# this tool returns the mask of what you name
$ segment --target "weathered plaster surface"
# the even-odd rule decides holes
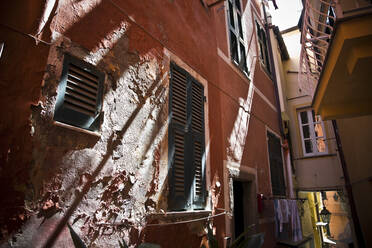
[[[235,70],[217,55],[217,46],[222,50],[229,62],[224,4],[208,10],[198,1],[155,1],[115,0],[116,6],[107,1],[67,0],[57,2],[39,36],[53,44],[41,52],[38,46],[25,57],[14,46],[17,56],[8,72],[14,71],[23,59],[37,62],[37,66],[25,62],[15,86],[10,85],[6,95],[17,95],[17,111],[8,122],[2,133],[7,133],[13,123],[21,123],[13,130],[22,130],[21,137],[12,130],[6,140],[13,141],[12,145],[2,144],[1,159],[10,161],[5,172],[13,178],[10,192],[16,192],[20,211],[13,213],[21,230],[0,247],[38,247],[43,244],[79,197],[83,196],[68,222],[90,247],[117,247],[119,240],[123,239],[133,247],[143,241],[161,243],[163,247],[198,247],[204,234],[205,221],[182,225],[151,226],[147,225],[206,216],[209,212],[168,215],[162,214],[167,208],[167,143],[169,63],[171,59],[179,64],[198,80],[208,83],[206,112],[210,120],[206,125],[211,132],[206,134],[207,158],[210,169],[206,174],[212,212],[217,213],[228,207],[224,200],[231,191],[231,187],[224,183],[224,160],[239,162],[239,165],[257,170],[257,191],[269,194],[270,188],[267,162],[265,124],[278,130],[276,115],[259,96],[255,96],[249,81],[239,70]],[[101,128],[98,136],[58,126],[53,123],[53,114],[64,53],[69,53],[94,65],[106,74]],[[257,47],[250,5],[243,1],[246,28],[249,34],[247,41],[251,59],[252,82],[273,103],[272,83],[256,63]],[[224,217],[213,218],[214,229],[221,245],[226,234]],[[55,247],[71,247],[70,233],[64,228]],[[11,102],[12,98],[8,96],[4,102]],[[180,60],[175,60],[170,53],[176,55]],[[31,90],[19,91],[18,87]],[[274,235],[267,234],[267,241]],[[271,214],[269,207],[265,216]],[[20,154],[23,159],[15,160]]]
[[[42,246],[80,193],[85,195],[68,221],[89,247],[117,247],[119,239],[134,247],[144,240],[143,230],[151,213],[166,212],[167,206],[166,199],[167,195],[168,153],[167,147],[168,109],[169,57],[162,55],[162,50],[156,50],[156,45],[145,44],[152,49],[147,50],[139,44],[131,45],[128,36],[128,22],[121,22],[120,26],[105,37],[94,50],[89,51],[57,31],[52,33],[53,44],[50,49],[44,76],[40,101],[32,107],[30,134],[32,138],[33,145],[29,187],[25,191],[28,212],[21,230],[6,244],[12,247],[38,247]],[[94,65],[106,74],[101,126],[98,136],[55,125],[53,117],[58,85],[62,69],[64,54],[70,54]],[[57,247],[72,246],[69,231],[65,228],[56,244]],[[186,227],[198,235],[203,228],[203,223]],[[145,35],[132,30],[129,35],[138,37]],[[84,193],[84,185],[90,184],[89,190]]]
[[[11,243],[15,247],[24,247],[25,242],[35,247],[40,245],[40,240],[35,241],[33,233],[43,220],[53,216],[54,221],[67,210],[88,180],[92,182],[92,186],[83,199],[78,208],[70,219],[73,226],[89,245],[100,247],[117,244],[118,238],[124,238],[128,243],[131,235],[138,236],[146,220],[146,215],[154,212],[159,198],[166,197],[165,176],[167,172],[167,121],[168,72],[162,68],[162,61],[150,52],[145,57],[129,52],[128,41],[125,37],[126,22],[121,27],[104,39],[97,52],[89,52],[60,34],[54,32],[55,44],[50,49],[42,89],[42,94],[38,105],[32,107],[31,124],[31,134],[33,141],[33,158],[30,176],[31,185],[26,192],[26,203],[30,219],[22,229],[23,234],[16,235]],[[53,116],[58,84],[62,68],[63,56],[66,52],[96,65],[98,69],[106,73],[101,129],[98,137],[53,125]],[[109,157],[96,177],[92,178],[93,173],[107,155]],[[140,237],[131,237],[131,242],[137,242]],[[101,238],[110,233],[110,240]],[[41,236],[45,236],[44,231],[39,229]],[[122,225],[106,225],[114,222]],[[53,220],[46,220],[50,225]]]

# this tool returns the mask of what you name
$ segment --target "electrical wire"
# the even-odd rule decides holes
[[[164,223],[150,224],[145,225],[147,226],[162,226],[178,224],[184,224],[189,223],[196,222],[204,220],[209,220],[209,219],[224,215],[228,214],[228,212],[226,210],[225,212],[213,215],[208,216],[206,217],[198,218],[190,220],[181,221],[175,222]]]
[[[199,218],[181,221],[172,222],[162,223],[146,224],[145,227],[154,226],[164,226],[180,224],[184,224],[201,221],[204,220],[209,220],[216,217],[228,214],[230,214],[229,212],[225,210],[224,212],[217,214]],[[97,223],[97,225],[112,226],[135,226],[135,224],[117,223]]]
[[[49,46],[53,45],[54,44],[40,39],[33,35],[25,33],[24,32],[17,29],[8,25],[1,23],[0,24],[0,25],[15,32],[23,35],[30,38],[34,39],[36,43],[37,46],[39,42]]]

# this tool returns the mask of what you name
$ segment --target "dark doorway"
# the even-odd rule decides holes
[[[243,182],[234,180],[233,182],[233,186],[234,206],[233,214],[234,216],[234,234],[235,239],[244,232],[245,228],[244,203],[244,186]]]

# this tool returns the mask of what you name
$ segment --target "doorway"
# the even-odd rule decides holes
[[[256,197],[255,190],[253,186],[252,181],[233,180],[233,196],[234,200],[233,209],[233,213],[234,219],[233,217],[234,236],[233,234],[234,239],[238,238],[242,233],[247,232],[246,235],[248,236],[255,233],[256,229],[254,225],[256,223],[255,219],[256,215]]]
[[[241,235],[244,231],[245,230],[245,226],[244,222],[245,218],[244,209],[245,209],[244,202],[244,189],[243,182],[234,180],[233,182],[233,186],[234,206],[233,212],[234,220],[234,239],[235,239]]]

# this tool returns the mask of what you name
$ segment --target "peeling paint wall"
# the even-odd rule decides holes
[[[34,147],[33,152],[32,180],[33,190],[30,194],[30,199],[38,199],[37,203],[31,200],[28,204],[42,209],[39,214],[47,217],[55,212],[64,213],[88,181],[92,181],[91,187],[84,197],[78,208],[70,218],[76,229],[81,230],[80,234],[84,237],[87,244],[102,247],[109,241],[96,238],[104,235],[109,232],[111,245],[124,236],[129,243],[129,232],[140,232],[148,214],[154,211],[159,198],[166,197],[166,192],[158,190],[159,180],[163,179],[160,185],[164,184],[164,176],[159,176],[167,173],[167,138],[166,134],[168,113],[167,106],[168,79],[163,77],[157,58],[142,59],[138,56],[128,54],[127,40],[123,38],[100,64],[96,63],[98,56],[106,51],[102,48],[93,54],[87,54],[80,46],[59,35],[55,46],[51,46],[47,66],[48,70],[44,79],[42,99],[33,109],[31,117]],[[98,69],[107,72],[103,105],[103,120],[98,137],[57,126],[53,122],[53,116],[58,84],[62,69],[63,56],[66,52],[96,65]],[[105,224],[114,222],[123,224],[120,229]],[[120,59],[127,58],[123,64]],[[125,34],[125,25],[121,29]],[[98,167],[100,172],[95,173]],[[47,177],[50,181],[44,182]],[[22,236],[20,240],[28,237]]]
[[[57,10],[49,24],[51,45],[49,49],[42,80],[39,100],[31,105],[31,112],[28,118],[30,125],[28,129],[32,146],[27,172],[29,176],[27,186],[23,188],[25,212],[21,229],[6,243],[13,247],[41,247],[57,227],[58,223],[73,205],[78,201],[78,206],[69,220],[75,230],[90,247],[117,247],[119,240],[123,240],[133,248],[144,240],[144,227],[152,213],[163,213],[167,211],[168,138],[167,133],[168,124],[169,56],[159,42],[120,12],[120,8],[98,1],[59,1]],[[70,54],[94,65],[105,74],[103,106],[99,136],[67,128],[53,122],[54,109],[65,53]],[[80,27],[84,26],[84,34],[90,26],[85,25],[92,19],[102,17],[114,9],[114,16],[104,18],[91,38],[83,37]],[[65,227],[56,244],[57,247],[72,246],[70,235]],[[198,231],[192,231],[196,226],[190,227],[188,232],[196,237],[195,242],[200,243],[200,227],[203,231],[204,223],[198,223]],[[84,195],[80,202],[79,195]],[[105,22],[111,25],[105,26]]]

